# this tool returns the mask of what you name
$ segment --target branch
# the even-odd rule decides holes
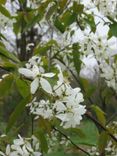
[[[77,145],[65,134],[58,129],[54,127],[53,128],[54,130],[58,132],[68,140],[72,143],[71,144],[75,146],[76,148],[89,156],[91,155],[86,151]]]

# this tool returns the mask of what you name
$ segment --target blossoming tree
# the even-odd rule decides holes
[[[10,100],[4,100],[11,98],[12,102],[10,112],[8,115],[7,123],[3,118],[5,113],[2,113],[1,118],[5,125],[4,129],[1,128],[0,145],[0,156],[51,156],[55,155],[59,156],[66,155],[74,156],[76,155],[83,156],[87,155],[96,156],[117,156],[117,131],[116,110],[109,112],[106,108],[108,98],[113,97],[117,102],[117,54],[113,53],[114,49],[110,42],[113,38],[114,44],[117,36],[117,0],[80,0],[12,0],[10,1],[0,0],[0,67],[5,74],[0,78],[0,103],[8,103],[7,106],[8,107]],[[92,83],[88,79],[81,77],[81,71],[85,64],[83,59],[89,56],[93,57],[97,64],[98,80]],[[101,25],[102,32],[106,25],[108,32],[104,37],[98,33],[98,27]],[[12,35],[9,39],[9,31]],[[99,104],[97,98],[101,101]],[[99,91],[99,86],[101,86]]]

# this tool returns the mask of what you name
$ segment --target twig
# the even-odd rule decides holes
[[[72,143],[71,144],[75,146],[76,148],[89,156],[91,155],[86,151],[77,145],[65,134],[58,129],[54,127],[52,128],[56,131],[57,131],[68,140]]]

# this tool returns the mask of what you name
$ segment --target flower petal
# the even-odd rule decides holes
[[[18,70],[20,74],[24,75],[25,77],[34,78],[34,75],[32,71],[28,69],[24,68],[19,68],[19,70]]]
[[[53,73],[46,73],[41,75],[45,77],[50,77],[50,78],[56,75]]]
[[[46,92],[51,94],[52,92],[52,88],[50,84],[46,79],[42,78],[40,78],[40,81],[42,89],[46,91]]]
[[[34,94],[35,94],[35,93],[37,90],[39,86],[39,79],[38,78],[39,77],[35,78],[31,84],[31,93]]]

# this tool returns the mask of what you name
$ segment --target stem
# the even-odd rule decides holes
[[[91,155],[86,151],[77,145],[65,134],[58,129],[54,127],[53,128],[54,130],[58,132],[68,140],[72,143],[71,144],[75,146],[76,148],[89,156]]]

